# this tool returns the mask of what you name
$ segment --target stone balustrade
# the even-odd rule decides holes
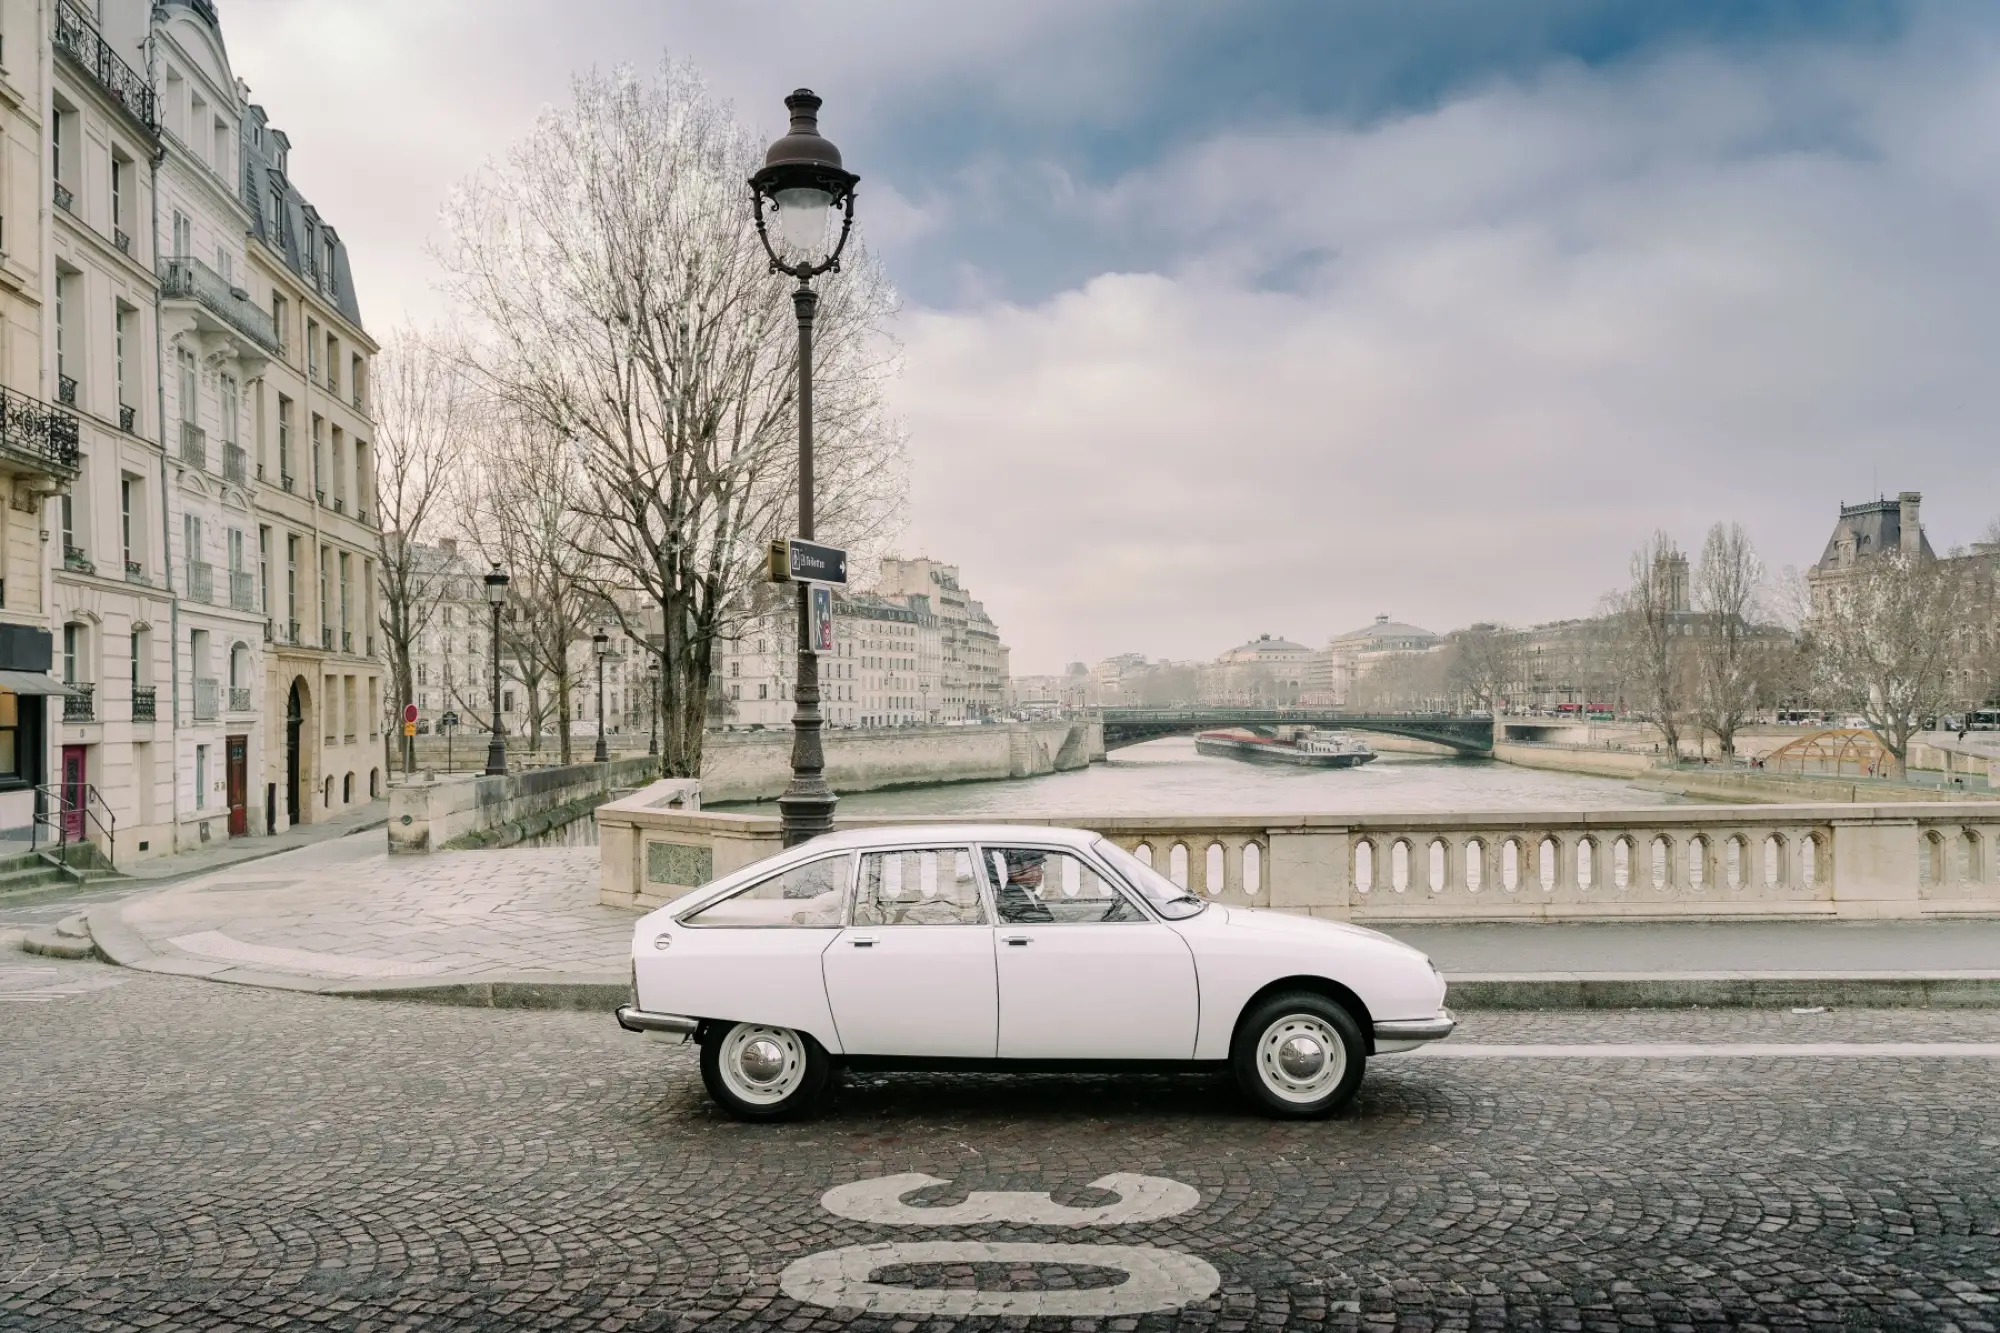
[[[1025,825],[1054,823],[1097,830],[1191,891],[1213,901],[1365,922],[1489,920],[2000,915],[2000,803],[1690,807],[1610,811],[1159,817],[1091,817],[981,821]],[[780,848],[777,817],[664,809],[644,791],[599,809],[604,903],[654,906]],[[867,818],[841,820],[843,828],[950,821]]]

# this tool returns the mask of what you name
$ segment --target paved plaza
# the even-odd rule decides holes
[[[0,1330],[155,1329],[919,1329],[1996,1328],[2000,1298],[2000,1012],[1473,1014],[1453,1043],[1460,1055],[1378,1060],[1355,1108],[1329,1123],[1279,1123],[1252,1115],[1225,1080],[1201,1077],[851,1076],[812,1120],[757,1128],[726,1119],[703,1095],[690,1050],[625,1035],[604,1015],[365,1003],[64,962],[36,968],[35,999],[0,1010]],[[1034,1311],[1114,1306],[1140,1287],[1171,1304],[1144,1314],[1030,1318]],[[833,1305],[844,1264],[880,1294]],[[1660,1042],[1713,1044],[1726,1054],[1647,1055]],[[1568,1056],[1517,1056],[1507,1048],[1552,1043]]]

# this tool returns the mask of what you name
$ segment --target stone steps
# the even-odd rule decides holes
[[[64,960],[83,960],[99,956],[84,916],[77,914],[64,918],[51,927],[33,927],[25,933],[20,946],[25,952]]]

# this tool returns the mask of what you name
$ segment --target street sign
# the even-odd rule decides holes
[[[403,727],[403,734],[407,737],[414,737],[417,733],[417,725],[413,722],[406,722]]]
[[[811,634],[811,649],[816,655],[827,655],[833,653],[835,646],[835,637],[832,588],[817,582],[809,587],[809,618]]]
[[[441,728],[455,728],[460,725],[459,718],[455,711],[446,711],[440,717],[439,724]]]
[[[845,585],[847,581],[847,555],[846,550],[795,539],[771,544],[769,562],[770,581],[794,581]]]
[[[418,705],[409,702],[403,710],[402,719],[406,726],[412,726],[417,722],[419,715]]]

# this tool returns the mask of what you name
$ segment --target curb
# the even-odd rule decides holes
[[[1935,973],[1839,975],[1783,974],[1669,974],[1642,976],[1580,974],[1447,976],[1449,1005],[1464,1010],[1494,1010],[1672,1008],[1767,1008],[1825,1006],[1876,1008],[2000,1008],[2000,972]]]

